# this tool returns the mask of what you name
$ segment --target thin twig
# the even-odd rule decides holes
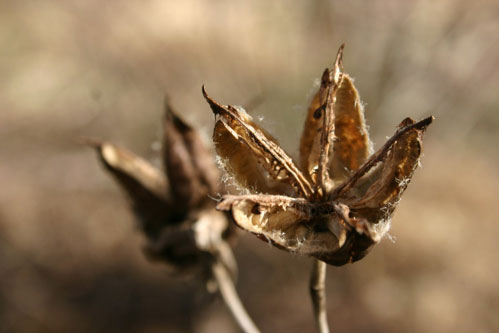
[[[310,282],[310,292],[312,300],[315,319],[320,333],[329,333],[329,329],[327,320],[326,301],[325,287],[326,267],[326,263],[316,259],[314,259],[311,275]]]
[[[219,260],[215,260],[212,266],[212,271],[223,299],[241,329],[247,333],[258,333],[260,332],[246,311],[236,291],[230,274],[226,266]]]

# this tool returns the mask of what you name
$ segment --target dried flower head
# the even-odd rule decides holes
[[[251,193],[237,196],[225,195],[216,208],[225,211],[230,211],[237,225],[280,248],[295,253],[309,255],[333,265],[341,265],[361,259],[388,232],[391,217],[418,164],[421,154],[423,132],[432,121],[433,116],[416,122],[409,118],[402,121],[393,136],[374,155],[365,122],[364,110],[351,77],[343,71],[342,60],[343,44],[332,69],[326,69],[322,77],[321,84],[308,109],[300,146],[300,162],[299,167],[279,145],[275,139],[256,124],[242,108],[229,105],[221,105],[208,96],[203,86],[203,93],[216,117],[213,139],[220,159],[226,170],[240,186]]]
[[[120,148],[110,143],[88,139],[88,143],[95,147],[103,164],[128,195],[135,213],[148,240],[145,251],[149,258],[162,261],[177,269],[186,270],[196,268],[208,268],[216,256],[230,271],[235,272],[235,262],[225,240],[229,233],[230,225],[225,214],[215,210],[215,202],[209,197],[220,192],[219,172],[214,163],[211,152],[206,148],[197,132],[175,114],[167,102],[164,120],[163,161],[166,169],[164,173],[154,167],[149,163],[126,149]]]

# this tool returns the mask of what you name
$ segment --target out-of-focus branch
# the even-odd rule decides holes
[[[246,311],[237,293],[230,273],[226,265],[218,258],[212,265],[212,273],[217,282],[220,293],[224,301],[241,329],[247,333],[258,333],[260,332]],[[220,248],[224,251],[231,251],[229,246]]]
[[[312,269],[310,281],[310,292],[312,300],[314,314],[318,328],[319,333],[329,333],[329,329],[327,319],[326,302],[325,287],[326,267],[326,263],[316,259],[314,259]]]

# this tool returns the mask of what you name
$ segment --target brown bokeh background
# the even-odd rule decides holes
[[[284,1],[82,1],[1,1],[0,11],[0,332],[233,332],[238,330],[218,296],[206,294],[200,281],[171,275],[163,265],[148,262],[140,252],[144,241],[135,226],[124,195],[99,166],[93,152],[77,143],[79,136],[99,137],[126,146],[158,165],[163,96],[166,92],[183,117],[202,131],[208,141],[214,119],[200,92],[204,83],[212,96],[224,104],[248,104],[261,95],[264,100],[249,111],[282,142],[287,151],[295,155],[307,103],[323,69],[331,64],[340,44],[345,41],[344,69],[353,76],[367,109],[366,116],[377,148],[406,115],[418,119],[431,114],[437,118],[425,137],[425,156],[393,219],[392,240],[385,239],[364,260],[349,266],[328,268],[327,289],[329,320],[335,332],[491,332],[499,330],[498,205],[499,75],[499,3],[495,1]],[[310,260],[285,253],[244,234],[235,252],[241,269],[237,287],[250,313],[264,332],[305,332],[314,330],[307,284]]]

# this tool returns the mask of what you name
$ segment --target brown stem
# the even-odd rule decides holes
[[[326,301],[325,287],[326,267],[326,263],[316,259],[314,259],[311,275],[310,282],[310,292],[312,300],[315,319],[320,333],[329,333],[329,329],[327,320]]]
[[[237,323],[242,330],[247,333],[258,333],[260,332],[246,311],[235,289],[232,278],[227,268],[220,260],[216,260],[212,266],[213,275],[217,282],[220,293],[223,299]]]

